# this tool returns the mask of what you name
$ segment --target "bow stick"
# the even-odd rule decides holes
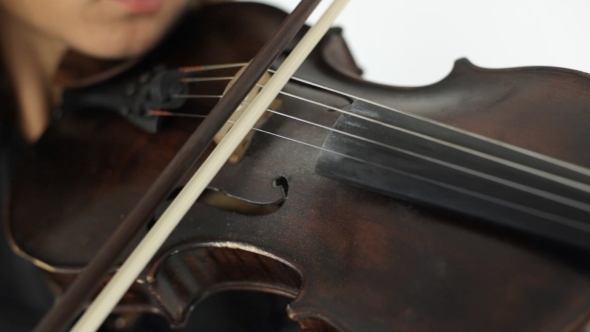
[[[246,110],[194,175],[127,259],[111,280],[94,301],[73,328],[71,332],[79,332],[96,331],[99,327],[156,253],[184,216],[255,124],[328,30],[349,1],[347,0],[335,0],[322,17],[319,22],[312,27]]]
[[[257,54],[226,95],[220,100],[207,117],[189,138],[154,183],[121,223],[60,299],[43,318],[36,327],[34,331],[39,332],[48,332],[63,331],[79,313],[83,306],[96,291],[128,244],[144,226],[161,202],[167,198],[180,180],[207,148],[218,131],[257,83],[263,75],[299,31],[321,0],[302,0],[295,10],[287,17],[270,39]]]
[[[97,329],[160,247],[207,185],[229,157],[271,102],[285,85],[296,70],[327,31],[338,15],[347,4],[348,0],[335,0],[317,24],[311,28],[268,84],[224,139],[209,157],[175,200],[134,251],[109,283],[74,327],[72,331],[93,331]],[[204,122],[199,128],[204,127]],[[300,5],[304,5],[305,0]]]

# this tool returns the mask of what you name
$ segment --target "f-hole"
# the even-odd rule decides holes
[[[272,186],[281,190],[281,198],[273,202],[257,202],[232,195],[218,188],[212,187],[208,187],[199,198],[198,201],[225,211],[237,213],[244,215],[259,216],[271,214],[279,210],[286,201],[288,196],[289,186],[288,179],[284,176],[279,176],[272,180]],[[176,198],[184,186],[178,186],[169,196],[156,210],[152,219],[147,226],[148,231],[152,227],[172,201]]]

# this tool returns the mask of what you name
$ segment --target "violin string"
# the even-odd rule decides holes
[[[178,70],[184,73],[196,73],[206,71],[225,69],[231,69],[240,68],[244,67],[250,63],[245,62],[247,63],[233,63],[217,65],[211,65],[191,66],[179,67]]]
[[[181,82],[188,83],[208,82],[217,81],[230,81],[236,77],[226,76],[220,76],[218,77],[202,77],[184,78],[180,79]]]
[[[534,188],[488,174],[471,169],[447,162],[421,154],[413,152],[390,145],[364,137],[323,125],[291,115],[286,114],[272,109],[267,109],[266,111],[280,116],[329,131],[333,132],[358,140],[362,141],[388,149],[446,167],[461,172],[497,183],[550,200],[578,209],[588,212],[590,212],[590,205],[582,202]],[[241,104],[249,105],[248,101]],[[180,114],[178,113],[170,113],[173,114]]]
[[[590,194],[590,185],[582,183],[553,174],[536,169],[477,151],[433,137],[418,133],[368,117],[315,101],[283,91],[280,94],[331,110],[357,118],[398,131],[425,139],[473,155],[484,158],[515,169],[544,178],[548,180],[586,192]],[[567,201],[571,204],[577,205],[582,204],[585,210],[590,209],[590,205],[583,203],[570,200],[557,195],[551,194],[543,191],[542,197],[551,196],[555,199]],[[174,95],[173,98],[215,98],[221,96],[207,95],[180,94],[182,95]],[[185,78],[182,82],[196,82],[189,78]],[[207,78],[200,78],[198,82],[207,82]],[[523,185],[512,182],[513,187],[519,187]],[[462,168],[468,172],[476,172],[466,168]],[[261,84],[257,84],[258,87],[265,87]],[[214,81],[219,77],[213,77]],[[498,179],[502,181],[506,180]]]
[[[392,107],[384,105],[350,94],[316,83],[293,76],[291,80],[329,92],[345,97],[368,103],[388,110],[394,112],[425,122],[459,133],[499,146],[509,149],[549,163],[553,164],[590,177],[590,169],[557,159],[529,150],[521,148],[511,144],[503,142],[465,130],[436,121],[419,115],[408,113]],[[274,69],[269,69],[270,74],[276,71]]]
[[[315,145],[279,135],[271,132],[253,128],[258,131],[263,133],[281,138],[311,147],[326,152],[335,154],[342,157],[352,159],[359,162],[364,163],[390,171],[404,176],[409,177],[452,190],[461,193],[497,204],[556,222],[586,232],[590,231],[590,225],[585,223],[567,218],[542,211],[498,198],[483,194],[442,182],[400,170],[361,159],[356,157],[341,153]]]
[[[184,73],[191,73],[207,71],[216,70],[241,68],[249,64],[250,63],[232,63],[228,64],[210,65],[191,66],[179,67],[178,70]]]
[[[512,202],[476,192],[446,183],[404,171],[384,165],[376,163],[310,143],[254,127],[252,130],[312,148],[318,150],[337,155],[341,157],[350,159],[395,173],[449,189],[464,194],[491,202],[499,205],[553,221],[582,231],[590,232],[590,225],[574,220]],[[153,110],[149,113],[155,116],[180,117],[205,118],[207,115],[201,115],[185,113],[177,113],[166,111]],[[236,122],[228,119],[227,123],[234,123]],[[275,114],[286,115],[278,112],[273,111]],[[326,128],[324,129],[332,130],[332,128]]]
[[[355,117],[402,132],[444,145],[457,150],[479,157],[544,178],[548,180],[586,192],[590,194],[590,185],[531,167],[497,157],[455,144],[426,135],[421,134],[396,126],[378,121],[374,119],[354,113],[346,111],[290,94],[291,97],[336,111]],[[511,149],[516,151],[558,166],[563,167],[586,176],[590,176],[590,170],[580,166],[575,165],[562,161],[524,149],[463,130],[429,119],[411,114],[367,100],[299,78],[293,76],[292,80],[298,82],[346,97],[373,104],[403,115],[408,116],[440,126],[502,147]],[[244,64],[228,64],[223,68],[237,68]],[[192,78],[186,78],[182,80],[189,83]],[[268,73],[274,73],[274,70],[269,68]],[[287,95],[283,91],[282,95]],[[207,80],[201,80],[202,83]]]

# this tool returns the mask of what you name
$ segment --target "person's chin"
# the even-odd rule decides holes
[[[166,2],[171,0],[108,0],[113,2],[123,10],[131,14],[142,15],[146,15],[155,14],[162,10]]]
[[[135,0],[125,0],[122,7],[124,12],[126,7],[128,12],[114,20],[97,20],[99,25],[90,26],[86,29],[85,34],[80,32],[75,35],[70,35],[72,43],[69,44],[79,52],[95,57],[109,59],[116,59],[140,56],[153,48],[157,44],[186,9],[188,1],[182,0],[171,1],[167,0],[157,1],[150,5],[142,5],[143,1]],[[119,0],[104,0],[105,2],[116,5]],[[85,37],[93,35],[92,41]],[[129,5],[136,11],[130,10]]]
[[[136,40],[132,41],[133,42],[118,44],[120,43],[112,43],[102,44],[98,43],[89,45],[83,43],[75,44],[76,43],[71,44],[71,48],[75,51],[90,57],[108,60],[116,60],[139,57],[151,50],[158,41],[145,41],[140,43]]]
[[[83,30],[78,33],[70,34],[68,38],[70,47],[79,52],[92,57],[108,59],[118,59],[134,57],[138,57],[156,47],[160,41],[167,32],[171,23],[153,22],[145,22],[130,24],[120,25],[114,28],[107,28],[100,26],[96,28]],[[85,38],[89,35],[93,35],[93,38]]]

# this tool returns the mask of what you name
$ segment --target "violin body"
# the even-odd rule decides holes
[[[165,316],[173,326],[182,326],[197,303],[213,292],[236,289],[270,292],[294,298],[287,311],[307,331],[582,331],[590,314],[590,273],[585,251],[454,212],[386,195],[316,174],[318,149],[258,132],[243,159],[237,164],[227,163],[210,185],[231,203],[226,204],[203,199],[194,206],[116,309],[120,312],[133,311],[154,312]],[[201,120],[172,117],[162,120],[157,133],[145,132],[113,112],[64,111],[25,158],[12,183],[7,223],[13,249],[47,271],[57,288],[66,288],[126,215]],[[302,67],[297,76],[356,96],[585,167],[590,167],[590,136],[586,135],[590,124],[590,75],[569,70],[548,68],[490,70],[478,68],[461,59],[449,76],[434,85],[418,88],[393,87],[364,82],[338,30],[333,30]],[[165,61],[167,67],[242,62],[251,59],[285,16],[279,10],[255,4],[223,4],[207,7],[188,17],[162,49],[173,50]],[[262,129],[321,147],[326,138],[327,131],[273,115]],[[283,112],[332,128],[341,114],[301,100],[281,98]],[[347,107],[349,99],[292,83],[291,90],[335,107]],[[149,70],[163,61],[158,49],[129,71],[131,76]],[[195,102],[184,107],[206,115],[210,104]],[[220,88],[211,83],[201,93]]]

